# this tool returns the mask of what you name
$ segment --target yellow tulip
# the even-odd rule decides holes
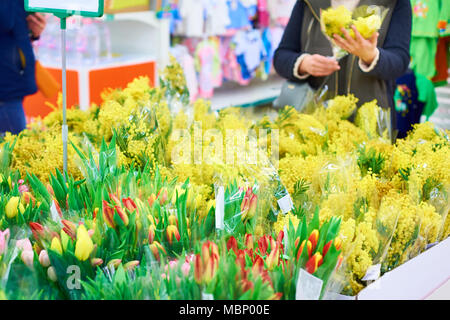
[[[16,217],[19,211],[18,209],[20,198],[18,197],[12,197],[8,202],[5,208],[6,214],[6,216],[10,219],[12,219]]]
[[[88,259],[94,248],[94,245],[84,225],[80,225],[78,228],[77,233],[77,240],[75,248],[75,256],[81,261],[85,261]]]
[[[60,240],[56,237],[55,236],[52,240],[51,245],[51,250],[52,250],[59,253],[61,256],[63,252]]]

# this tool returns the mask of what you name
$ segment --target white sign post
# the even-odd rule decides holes
[[[59,18],[61,22],[61,43],[62,65],[62,81],[63,111],[62,139],[63,141],[63,166],[64,174],[67,173],[68,153],[68,141],[67,110],[67,88],[66,65],[66,18],[73,15],[78,15],[88,17],[99,17],[103,16],[104,6],[104,0],[25,0],[25,10],[29,12],[36,12],[49,13],[53,14]]]

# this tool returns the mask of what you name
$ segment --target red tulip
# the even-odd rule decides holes
[[[134,201],[130,198],[125,198],[121,200],[125,208],[129,210],[130,213],[134,213],[133,212],[138,210],[137,206]]]
[[[76,236],[77,228],[76,224],[70,221],[66,220],[63,220],[61,221],[64,226],[63,229],[64,232],[72,238],[72,240],[75,240]]]
[[[114,208],[110,207],[110,206],[107,201],[103,200],[102,202],[103,206],[103,217],[107,225],[111,228],[115,228],[116,225],[114,219]]]
[[[45,230],[43,226],[38,223],[34,222],[30,222],[29,225],[32,231],[33,235],[36,240],[40,240],[41,238],[45,237]]]
[[[318,252],[316,252],[307,262],[305,267],[307,272],[311,273],[309,274],[314,274],[317,270],[322,264],[323,263],[323,259],[322,255]]]
[[[317,245],[319,237],[319,232],[316,228],[315,230],[313,230],[308,239],[311,242],[312,246],[312,251],[314,251]]]
[[[238,246],[237,241],[235,237],[231,236],[227,242],[227,247],[228,251],[233,250],[237,255]]]

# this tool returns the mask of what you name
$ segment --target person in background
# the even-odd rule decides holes
[[[35,75],[35,65],[36,63],[31,42],[38,39],[45,28],[46,22],[45,17],[40,14],[29,14],[24,10],[24,0],[1,0],[0,3],[0,134],[2,135],[6,132],[10,132],[14,134],[18,134],[26,128],[26,120],[23,105],[23,101],[24,97],[35,93],[37,90]]]
[[[377,99],[380,106],[391,110],[393,128],[395,128],[395,111],[394,102],[395,80],[401,76],[407,71],[410,61],[409,49],[410,45],[412,22],[412,12],[410,0],[298,0],[295,6],[281,42],[274,55],[274,66],[279,75],[289,80],[298,82],[307,81],[312,88],[316,90],[326,83],[330,92],[336,92],[340,95],[352,93],[359,99],[358,105]],[[377,5],[390,9],[379,32],[370,39],[363,39],[355,28],[356,40],[352,39],[347,32],[345,38],[335,35],[334,39],[337,45],[351,54],[338,61],[329,57],[333,56],[331,43],[322,33],[319,21],[320,17],[320,10],[326,9],[331,6],[336,7],[342,4],[351,9],[364,5]]]

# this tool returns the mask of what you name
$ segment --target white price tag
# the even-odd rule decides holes
[[[286,214],[292,210],[294,205],[293,206],[293,202],[289,194],[278,200],[278,204],[283,214]]]
[[[222,186],[218,188],[216,198],[215,220],[216,222],[216,229],[223,230],[224,228],[224,187]]]
[[[304,269],[300,269],[296,289],[296,300],[319,300],[321,292],[323,285],[323,281],[320,279],[310,274]]]
[[[52,205],[50,209],[51,216],[53,221],[58,222],[60,225],[61,223],[61,217],[59,215],[58,211],[57,211],[55,202],[53,199],[52,204]]]
[[[379,279],[381,274],[381,264],[376,264],[378,265],[373,265],[370,267],[368,269],[365,275],[362,279],[364,281],[374,281]]]
[[[214,300],[214,298],[213,294],[209,294],[209,293],[202,292],[202,300]]]

